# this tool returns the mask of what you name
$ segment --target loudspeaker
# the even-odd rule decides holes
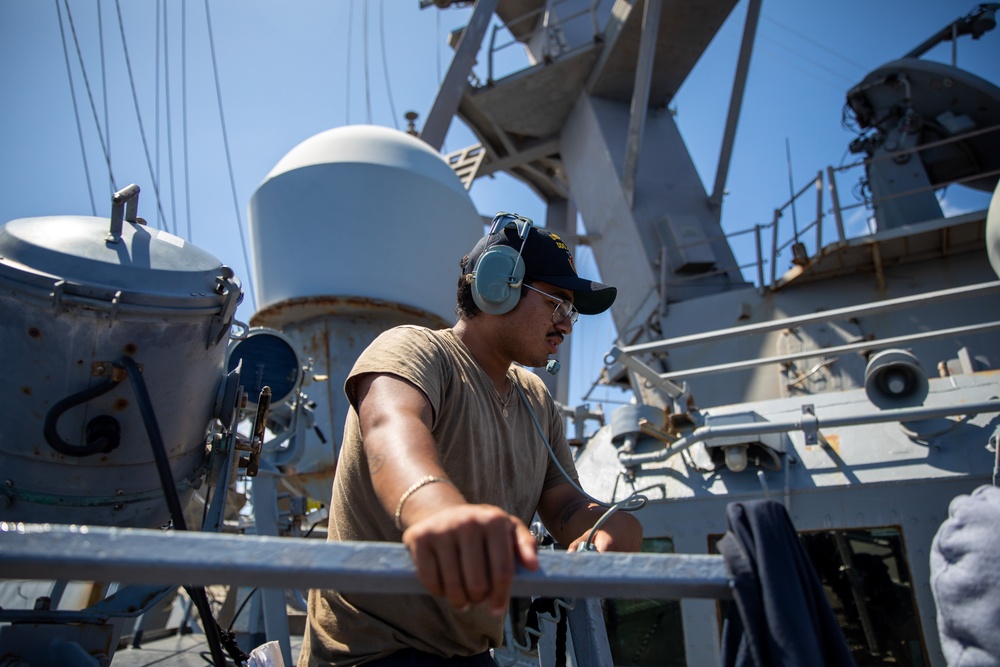
[[[920,406],[929,392],[929,385],[918,359],[911,353],[905,350],[893,349],[878,353],[869,360],[865,374],[865,391],[872,403],[881,409],[893,409]]]
[[[489,235],[502,234],[506,228],[516,228],[522,241],[520,251],[506,245],[494,245],[483,252],[477,261],[470,276],[471,289],[474,302],[485,314],[498,315],[506,313],[514,309],[519,301],[525,269],[521,254],[532,224],[532,220],[513,214],[500,213],[494,218]]]

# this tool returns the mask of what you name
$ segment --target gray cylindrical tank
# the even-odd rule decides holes
[[[169,513],[140,406],[140,389],[127,376],[122,360],[131,359],[138,368],[163,439],[170,468],[183,503],[204,474],[207,435],[213,419],[230,325],[242,292],[231,271],[211,255],[174,236],[136,222],[87,217],[63,216],[13,220],[0,228],[0,349],[3,355],[4,382],[0,384],[2,485],[0,492],[0,520],[153,527],[166,523]]]
[[[288,471],[294,489],[317,499],[327,501],[347,407],[342,384],[359,353],[381,332],[397,324],[412,323],[439,328],[454,324],[459,261],[483,234],[483,223],[463,185],[444,159],[423,142],[404,132],[376,126],[346,126],[321,133],[294,147],[269,173],[251,199],[249,217],[258,305],[250,324],[278,329],[298,345],[301,357],[315,360],[311,374],[329,378],[304,389],[316,404],[315,415],[319,434],[308,432],[304,456]]]

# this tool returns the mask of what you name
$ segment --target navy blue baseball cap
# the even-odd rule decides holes
[[[564,241],[557,234],[532,226],[527,226],[527,237],[522,240],[524,225],[517,225],[516,221],[528,221],[524,218],[511,214],[500,213],[494,220],[494,228],[497,232],[483,237],[470,252],[465,273],[471,272],[480,256],[488,249],[500,245],[506,245],[520,252],[525,268],[525,278],[546,283],[572,291],[574,305],[581,314],[590,315],[598,314],[610,308],[616,299],[617,291],[615,287],[578,277],[572,254]],[[508,216],[513,224],[497,225],[498,219],[502,223],[501,216]]]

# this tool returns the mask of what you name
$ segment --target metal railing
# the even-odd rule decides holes
[[[229,584],[239,586],[288,589],[330,588],[346,592],[383,593],[424,593],[409,554],[403,544],[370,542],[336,543],[323,540],[180,531],[0,522],[0,571],[6,579],[50,580],[56,572],[62,580],[115,581],[126,584],[168,584],[180,582],[192,585]],[[721,556],[705,555],[638,553],[566,553],[539,551],[539,571],[517,570],[511,592],[516,596],[641,599],[731,598],[730,579]]]
[[[823,171],[817,172],[817,176],[776,209],[770,224],[755,226],[755,230],[771,229],[772,241],[769,261],[764,258],[759,249],[756,256],[757,274],[757,285],[762,291],[776,282],[778,259],[787,248],[793,247],[793,262],[806,262],[810,253],[804,245],[810,231],[815,230],[813,253],[817,253],[824,248],[824,218],[829,214],[833,214],[835,242],[842,244],[849,240],[844,224],[844,212],[862,207],[872,209],[881,202],[945,188],[950,185],[959,185],[985,178],[1000,175],[1000,169],[954,178],[947,181],[875,199],[864,197],[857,203],[844,205],[841,201],[836,180],[836,175],[887,160],[896,160],[925,151],[960,142],[989,133],[1000,132],[1000,124],[985,128],[979,128],[937,141],[930,142],[911,148],[886,153],[876,157],[859,160],[836,168],[829,166]],[[806,196],[812,190],[816,191],[815,218],[800,230],[794,215],[791,234],[781,234],[780,223],[785,211],[795,206],[796,202]],[[830,197],[830,208],[824,208],[824,183],[828,186]],[[766,263],[770,264],[770,281],[766,284],[763,279],[763,268]],[[747,231],[725,235],[729,238]]]
[[[58,634],[61,623],[103,624],[108,618],[134,616],[137,610],[160,599],[169,587],[219,585],[253,588],[276,596],[277,605],[264,613],[268,639],[277,640],[287,665],[292,663],[287,620],[272,617],[275,610],[285,611],[282,591],[321,588],[344,592],[384,594],[425,594],[406,547],[398,543],[345,542],[217,533],[0,522],[0,571],[5,579],[51,580],[56,572],[62,581],[106,581],[127,585],[104,602],[82,611],[49,610],[44,603],[31,609],[0,609],[0,622],[48,624]],[[573,639],[573,664],[582,667],[609,667],[613,664],[598,599],[670,599],[691,598],[732,599],[734,582],[721,555],[565,552],[540,551],[538,571],[517,570],[511,590],[511,596],[561,598]],[[516,643],[504,651],[525,649]]]
[[[810,257],[823,250],[825,239],[834,238],[836,243],[843,245],[851,238],[859,238],[866,235],[850,236],[845,228],[844,213],[862,207],[871,208],[882,202],[998,175],[1000,170],[996,170],[955,178],[945,182],[876,199],[866,197],[854,204],[842,204],[835,175],[866,167],[875,162],[891,159],[961,141],[987,133],[1000,131],[1000,125],[972,131],[910,149],[893,152],[871,159],[860,160],[838,167],[828,166],[774,210],[770,223],[757,223],[750,227],[705,238],[675,247],[679,251],[688,250],[723,239],[733,248],[738,260],[737,268],[747,278],[751,277],[762,294],[777,282],[779,258],[791,247],[793,263],[807,264]],[[800,228],[796,216],[792,215],[792,228],[789,234],[782,226],[783,215],[811,193],[815,193],[815,217]],[[743,235],[752,235],[754,240],[754,256],[746,261],[742,261],[733,241]],[[669,277],[669,286],[676,286],[728,271],[716,269],[709,272]],[[770,247],[768,252],[764,252],[764,236],[770,231]],[[824,190],[829,190],[830,206],[824,206]],[[833,216],[833,230],[826,225],[828,216]]]
[[[671,395],[677,394],[678,388],[672,380],[702,375],[739,370],[763,365],[783,363],[794,359],[837,354],[864,349],[874,349],[906,345],[921,340],[967,334],[981,333],[1000,329],[1000,321],[990,321],[968,326],[947,328],[884,339],[865,340],[833,348],[812,349],[802,352],[680,370],[667,373],[658,373],[639,360],[637,356],[649,353],[664,353],[676,348],[694,344],[702,345],[729,339],[800,327],[810,324],[828,322],[890,312],[906,308],[1000,293],[1000,281],[942,290],[775,320],[627,346],[614,346],[609,356],[609,361],[622,363]]]
[[[557,21],[553,21],[553,8],[558,6],[562,2],[549,0],[545,5],[515,18],[502,25],[493,25],[487,51],[487,84],[496,82],[495,54],[513,46],[523,45],[531,41],[535,36],[544,35],[544,47],[540,50],[543,59],[554,59],[584,50],[591,47],[594,43],[582,44],[574,48],[568,48],[557,40],[561,27],[573,21],[583,18],[590,18],[595,41],[601,33],[597,15],[597,9],[601,0],[593,0],[587,8],[575,12],[561,18]],[[511,34],[510,27],[535,20],[541,16],[538,27],[520,39],[512,38],[498,43],[498,36],[502,33]]]

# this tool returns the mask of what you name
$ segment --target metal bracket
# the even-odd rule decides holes
[[[607,356],[610,363],[617,362],[646,379],[651,385],[664,391],[670,398],[677,400],[687,392],[686,382],[679,385],[663,377],[656,371],[648,365],[620,347],[614,346]]]
[[[65,291],[66,284],[66,280],[59,280],[53,284],[53,291],[48,295],[52,303],[54,314],[58,315],[62,308],[62,298]]]
[[[819,443],[822,436],[819,433],[819,422],[815,415],[815,409],[813,404],[806,404],[802,406],[801,428],[805,438],[806,445],[815,445]]]
[[[223,265],[221,269],[221,274],[216,277],[216,293],[225,296],[225,300],[219,312],[215,317],[209,330],[206,349],[210,349],[219,343],[227,334],[233,322],[233,317],[243,295],[240,282],[230,267]]]
[[[108,316],[109,324],[109,328],[112,326],[117,316],[121,302],[122,290],[117,290],[111,301],[111,308]]]

